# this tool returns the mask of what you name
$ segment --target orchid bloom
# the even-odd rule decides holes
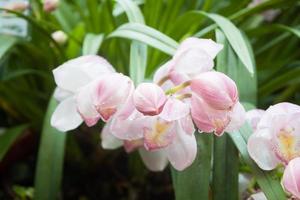
[[[237,88],[233,80],[232,80],[224,74],[219,72],[212,71],[208,72],[202,73],[195,78],[190,81],[191,83],[192,96],[191,101],[191,113],[194,121],[196,125],[201,131],[208,132],[214,132],[217,136],[221,136],[225,131],[232,131],[237,129],[244,123],[245,119],[245,111],[243,107],[238,100],[238,93]]]
[[[17,2],[12,2],[8,3],[3,7],[6,9],[18,12],[22,12],[29,8],[29,3],[25,1],[21,1]]]
[[[55,10],[56,10],[56,9],[58,6],[60,2],[60,0],[44,0],[43,3],[43,8],[45,12],[51,12]]]
[[[258,124],[265,111],[260,109],[254,109],[247,111],[246,115],[246,119],[249,124],[250,124],[253,131],[254,132],[255,132]]]
[[[104,59],[98,56],[91,56],[82,56],[78,58],[69,61],[61,65],[53,70],[54,77],[57,87],[54,93],[54,97],[60,102],[53,114],[51,118],[51,125],[59,130],[64,132],[70,130],[74,129],[80,125],[84,121],[80,115],[77,111],[76,95],[80,90],[83,87],[87,85],[98,77],[115,72],[114,68]]]
[[[271,170],[275,168],[279,164],[287,165],[289,161],[295,158],[300,156],[300,106],[294,104],[288,103],[280,103],[273,106],[270,106],[265,112],[258,124],[255,132],[249,137],[248,144],[248,151],[252,159],[257,163],[259,167],[265,170]]]
[[[300,199],[300,157],[297,157],[290,161],[286,168],[285,168],[282,180],[282,184],[285,190],[293,195],[294,198]]]

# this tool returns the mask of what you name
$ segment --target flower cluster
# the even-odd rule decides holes
[[[101,132],[102,146],[107,149],[112,149],[123,146],[128,153],[138,149],[147,167],[154,171],[163,170],[169,161],[177,170],[182,170],[191,165],[197,155],[197,147],[194,123],[200,132],[212,132],[220,136],[226,131],[231,131],[237,129],[245,122],[245,110],[239,102],[237,86],[231,79],[224,74],[213,70],[215,57],[223,46],[208,39],[189,38],[181,43],[173,57],[156,71],[153,78],[153,82],[147,82],[141,83],[135,87],[131,79],[125,75],[115,72],[114,68],[104,59],[98,56],[83,56],[64,63],[53,71],[57,88],[54,95],[60,103],[53,114],[51,121],[52,125],[62,131],[66,131],[76,128],[84,121],[89,127],[95,125],[100,119],[107,123]]]
[[[285,189],[298,199],[300,199],[300,150],[300,106],[289,103],[280,103],[270,107],[266,111],[256,110],[248,111],[247,118],[254,130],[254,134],[251,135],[248,141],[248,151],[251,157],[257,164],[261,168],[265,170],[270,170],[274,169],[279,165],[283,165],[285,168],[282,183]]]

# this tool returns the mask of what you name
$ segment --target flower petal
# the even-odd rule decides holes
[[[110,131],[110,122],[108,122],[103,128],[101,134],[101,144],[102,148],[107,149],[115,149],[121,147],[123,145],[123,141],[115,137]]]
[[[100,118],[100,114],[97,111],[93,103],[92,98],[92,97],[96,83],[97,82],[93,81],[85,86],[81,87],[76,97],[77,107],[78,111],[84,120],[88,127],[92,126],[96,124]]]
[[[52,115],[51,120],[51,126],[52,126],[63,132],[65,132],[77,128],[82,122],[83,121],[76,108],[76,102],[74,97],[73,96],[61,101]]]
[[[163,109],[159,116],[163,119],[167,121],[174,121],[183,118],[189,114],[190,112],[190,110],[189,105],[177,99],[173,98],[169,98],[165,104]]]
[[[56,87],[56,88],[53,95],[56,100],[60,102],[69,97],[73,95],[73,93],[66,90],[62,89],[58,87]]]
[[[195,134],[190,134],[185,132],[181,124],[177,122],[176,127],[176,136],[173,141],[166,149],[168,158],[173,167],[178,170],[181,171],[183,170],[192,164],[196,157],[197,153],[197,146],[196,139],[194,135]]]
[[[134,86],[132,80],[128,77],[118,73],[112,73],[101,77],[97,82],[92,93],[92,101],[101,117],[104,121],[108,121],[112,115],[116,113],[120,109],[121,109],[128,99],[132,94]]]
[[[229,115],[230,117],[230,122],[226,128],[225,129],[226,132],[231,132],[237,130],[245,123],[246,119],[246,112],[244,108],[240,102],[237,102],[234,106],[232,111],[231,111]]]
[[[147,168],[151,170],[152,171],[163,171],[166,167],[168,163],[167,157],[164,150],[148,151],[145,149],[140,147],[139,152],[143,161]]]
[[[173,122],[169,122],[159,118],[160,117],[149,117],[150,121],[150,126],[145,128],[144,129],[144,144],[146,149],[148,150],[152,150],[165,147],[169,145],[173,140],[175,133],[174,127],[175,123]]]
[[[246,115],[246,119],[247,121],[251,126],[253,131],[255,131],[260,120],[265,112],[264,110],[258,109],[254,109],[247,111]]]
[[[282,181],[282,185],[284,186],[285,190],[289,192],[295,197],[298,199],[300,199],[300,157],[297,157],[289,162],[288,166],[285,168]]]
[[[54,78],[57,85],[61,88],[67,90],[71,92],[75,92],[81,87],[85,85],[94,79],[106,73],[110,73],[115,72],[113,68],[104,58],[94,55],[89,55],[87,56],[83,56],[70,60],[53,70]]]
[[[263,192],[257,192],[259,193],[252,194],[248,200],[268,200]]]
[[[280,162],[276,156],[275,152],[274,151],[274,147],[272,144],[272,136],[268,129],[261,129],[259,130],[258,130],[253,134],[249,137],[247,146],[250,157],[254,160],[261,169],[266,170],[271,170],[275,168]]]
[[[208,104],[195,94],[193,94],[191,100],[191,113],[193,120],[196,125],[201,131],[209,133],[210,132],[215,132],[216,136],[221,136],[224,132],[224,131],[230,122],[230,120],[229,111],[216,110],[216,109],[211,108]]]
[[[214,59],[218,53],[222,50],[223,46],[222,44],[219,44],[210,39],[200,39],[195,37],[192,37],[185,39],[180,45],[176,53],[182,53],[180,52],[187,50],[185,49],[198,48],[203,50],[213,59]]]
[[[157,115],[161,112],[165,103],[167,99],[167,98],[164,92],[161,87],[160,88],[157,84],[151,83],[141,83],[136,89],[133,95],[133,98],[136,109],[142,113],[146,115],[151,115],[149,116]]]

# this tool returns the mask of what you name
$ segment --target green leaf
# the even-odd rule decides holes
[[[26,125],[21,125],[19,126],[15,126],[17,127],[10,128],[6,130],[2,133],[0,135],[0,161],[2,160],[7,152],[11,146],[16,140],[23,132],[28,126]]]
[[[139,41],[158,49],[167,54],[172,55],[173,55],[175,51],[178,46],[178,43],[166,35],[158,31],[157,30],[145,25],[137,23],[128,23],[119,27],[119,28],[109,35],[110,38],[114,37],[118,37],[130,39]]]
[[[104,36],[103,34],[96,34],[88,33],[85,37],[83,43],[82,54],[85,55],[96,55],[98,52],[102,43]]]
[[[273,25],[276,27],[276,28],[287,31],[291,33],[300,38],[300,30],[298,25],[297,29],[295,26],[295,28],[280,24]]]
[[[144,80],[145,73],[146,69],[147,59],[147,46],[144,44],[140,42],[136,41],[132,41],[130,49],[130,76],[136,85]],[[139,8],[133,1],[125,0],[118,0],[117,2],[119,3],[126,13],[130,22],[134,22],[144,24],[144,18]]]
[[[134,22],[144,24],[144,18],[142,13],[136,3],[130,0],[117,0],[117,2],[124,10],[125,11],[128,18],[130,22]]]
[[[175,196],[176,200],[209,200],[209,187],[211,170],[211,166],[212,134],[208,134],[200,133],[196,132],[197,144],[197,156],[195,160],[192,165],[183,171],[180,172],[172,168],[172,176],[173,186],[175,189]]]
[[[214,21],[220,28],[224,33],[230,44],[237,55],[241,61],[247,69],[251,74],[254,74],[254,64],[252,61],[251,56],[248,50],[247,45],[242,34],[239,30],[231,21],[224,17],[216,14],[211,14],[203,12],[199,12],[202,14],[208,17]]]
[[[17,38],[10,36],[4,35],[0,35],[0,61],[2,57],[6,54],[8,50],[12,48],[16,43],[17,42]]]
[[[279,180],[277,180],[272,176],[271,172],[267,172],[260,169],[249,156],[247,148],[247,142],[248,138],[252,131],[249,125],[245,124],[239,131],[236,131],[229,134],[239,151],[243,160],[251,169],[260,187],[268,199],[273,200],[281,200],[286,199],[285,194],[280,184]]]
[[[213,167],[213,176],[212,191],[214,200],[224,200],[228,199],[233,200],[239,200],[238,191],[238,179],[239,161],[238,152],[235,146],[230,137],[229,138],[227,133],[220,137],[215,136],[214,140]]]
[[[50,123],[51,116],[57,105],[56,100],[52,97],[48,106],[47,112],[45,116],[39,148],[37,166],[35,176],[35,186],[34,199],[39,200],[50,200],[57,199],[59,193],[61,182],[63,164],[65,144],[66,134],[59,131],[52,127]]]

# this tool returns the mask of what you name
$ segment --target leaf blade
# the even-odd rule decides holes
[[[57,199],[61,183],[62,169],[63,163],[66,134],[58,131],[50,125],[50,119],[53,112],[57,105],[56,100],[52,97],[48,106],[47,112],[44,121],[41,139],[38,154],[38,158],[34,184],[35,186],[35,190],[34,199],[41,199],[48,200]]]

